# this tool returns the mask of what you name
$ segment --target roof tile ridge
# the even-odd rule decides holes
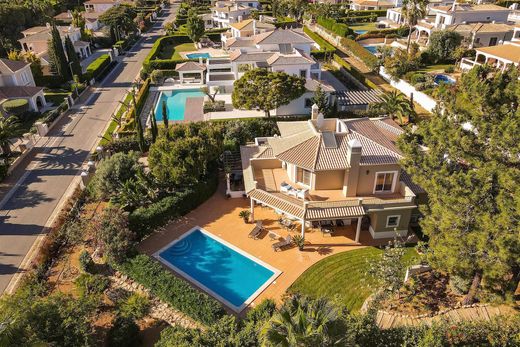
[[[391,149],[387,147],[380,144],[366,136],[352,129],[350,129],[352,133],[354,133],[366,139],[379,147],[389,151],[399,156],[399,157],[403,157],[402,154],[398,153]]]

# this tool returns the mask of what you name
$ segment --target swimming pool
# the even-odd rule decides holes
[[[441,83],[449,84],[450,85],[455,84],[456,80],[450,76],[442,74],[436,74],[434,77],[434,81],[437,85]]]
[[[163,119],[163,106],[162,108],[163,101],[166,101],[168,120],[174,121],[177,120],[184,120],[184,116],[186,103],[186,99],[190,97],[202,97],[206,94],[197,89],[185,89],[187,90],[182,90],[162,91],[157,103],[155,111],[157,121]]]
[[[377,47],[380,45],[364,45],[363,47],[370,52],[370,53],[375,55],[377,52]]]
[[[244,308],[270,284],[281,272],[204,230],[199,227],[195,227],[178,239],[174,241],[156,253],[155,256],[166,265],[229,307],[238,312]]]
[[[360,35],[364,34],[368,32],[368,30],[354,30],[355,33],[359,35]]]
[[[191,54],[186,54],[186,57],[189,59],[194,59],[203,58],[205,59],[210,58],[210,54],[208,53],[189,53]]]

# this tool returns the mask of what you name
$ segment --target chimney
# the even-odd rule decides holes
[[[322,131],[324,123],[324,117],[323,113],[320,112],[317,117],[316,124],[317,128],[321,131]]]
[[[359,175],[359,171],[360,167],[359,165],[361,157],[362,147],[361,143],[356,139],[352,139],[348,141],[347,148],[347,161],[350,167],[345,173],[344,182],[344,186],[343,191],[346,197],[352,197],[357,195],[357,190]]]
[[[256,35],[256,19],[254,19],[253,22],[253,35]]]
[[[235,10],[239,11],[238,10],[239,6],[238,7],[238,3],[235,3]]]
[[[72,18],[72,13],[69,9],[67,12],[67,16],[68,18]]]
[[[311,119],[313,120],[317,120],[318,118],[319,111],[319,107],[315,104],[313,104],[311,108]]]

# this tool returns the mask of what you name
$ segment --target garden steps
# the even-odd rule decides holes
[[[433,316],[428,316],[424,315],[415,317],[406,315],[388,312],[380,310],[377,312],[375,322],[382,329],[388,329],[403,326],[417,326],[423,324],[430,325],[445,320],[452,322],[470,321],[479,320],[490,320],[494,317],[502,315],[509,315],[518,313],[518,311],[507,305],[492,306],[486,305],[474,305],[470,306],[464,307],[454,309],[437,314]]]

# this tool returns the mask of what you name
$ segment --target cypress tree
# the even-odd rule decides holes
[[[155,143],[156,140],[158,135],[158,130],[156,118],[154,110],[152,108],[151,121],[151,127],[152,143]]]
[[[166,131],[168,131],[168,127],[169,123],[168,122],[168,118],[167,105],[166,100],[163,100],[162,105],[162,115],[163,121]]]
[[[136,128],[138,139],[139,149],[140,147],[141,152],[144,152],[145,150],[145,144],[144,133],[140,118],[141,117],[138,117],[136,109],[134,107],[134,115],[136,124]]]
[[[73,44],[69,36],[66,36],[65,41],[66,55],[67,53],[68,62],[71,66],[73,73],[79,77],[83,76],[82,75],[82,70],[79,59],[76,52],[75,52]]]
[[[52,62],[51,64],[51,68],[55,74],[59,76],[63,79],[67,81],[71,79],[71,75],[68,66],[66,56],[64,50],[62,41],[58,30],[55,24],[53,23],[51,31],[51,38],[48,44],[49,52],[50,57]]]

